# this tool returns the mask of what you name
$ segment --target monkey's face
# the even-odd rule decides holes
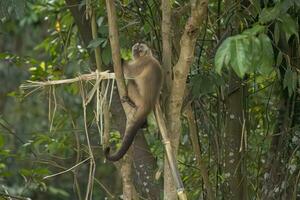
[[[149,47],[146,44],[142,43],[137,43],[133,45],[132,50],[132,54],[134,59],[136,59],[143,56],[148,55],[150,51]]]

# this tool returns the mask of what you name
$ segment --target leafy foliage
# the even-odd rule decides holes
[[[11,17],[19,19],[23,16],[25,12],[26,0],[6,0],[4,1],[0,1],[0,19],[7,18],[11,18]]]
[[[267,166],[268,153],[271,151],[272,139],[279,135],[287,136],[281,140],[283,147],[280,151],[280,162],[276,163],[286,171],[280,173],[284,180],[276,183],[281,186],[276,194],[283,190],[289,191],[293,187],[295,194],[300,192],[296,178],[299,174],[300,159],[299,146],[299,90],[300,80],[298,60],[300,55],[290,53],[299,47],[299,12],[300,4],[298,0],[258,1],[248,1],[249,5],[235,4],[224,6],[222,1],[209,1],[210,15],[197,41],[195,52],[196,58],[191,67],[187,88],[191,88],[192,95],[187,97],[188,103],[192,103],[202,158],[209,168],[209,178],[219,199],[226,199],[230,192],[225,190],[230,176],[224,172],[224,150],[232,145],[224,143],[228,127],[226,123],[228,110],[227,97],[234,93],[236,88],[244,88],[242,112],[245,116],[245,134],[246,145],[241,162],[245,161],[243,176],[248,182],[247,194],[250,199],[260,198],[263,192],[261,186],[266,183],[264,171]],[[83,199],[89,171],[88,166],[84,163],[65,173],[47,179],[43,177],[69,169],[89,156],[85,140],[82,109],[81,86],[77,84],[60,87],[52,87],[30,93],[19,89],[19,85],[27,79],[34,80],[55,80],[69,78],[92,70],[90,59],[95,47],[100,47],[103,65],[111,66],[111,57],[105,1],[92,1],[96,14],[98,30],[97,38],[84,45],[77,26],[64,0],[39,0],[35,1],[15,0],[0,0],[0,167],[0,192],[41,199],[79,199]],[[160,2],[156,0],[142,1],[125,0],[116,2],[122,59],[131,59],[130,46],[137,41],[146,41],[152,48],[155,56],[161,61],[162,54]],[[93,199],[106,199],[107,193],[103,186],[117,196],[122,192],[114,167],[103,161],[102,149],[92,106],[87,108],[88,129],[97,165]],[[190,131],[186,121],[182,120],[183,125],[178,158],[180,171],[190,199],[206,199],[205,191],[200,170],[189,138]],[[178,58],[179,36],[189,15],[189,5],[184,0],[172,0],[172,24],[173,64]],[[149,121],[147,139],[151,151],[157,158],[157,180],[161,177],[164,153],[162,144],[158,136],[153,116]],[[233,91],[228,92],[230,71],[235,72],[240,79]],[[116,131],[112,131],[112,142],[117,143],[120,136]],[[276,129],[291,123],[284,134]],[[294,111],[285,114],[283,120],[278,117],[283,111]],[[85,9],[86,0],[75,6]],[[91,88],[93,84],[87,84],[82,87]],[[286,93],[288,101],[281,100]],[[288,107],[281,109],[282,104]],[[227,37],[230,32],[233,36]]]
[[[252,28],[245,31],[241,34],[227,38],[221,45],[216,53],[215,59],[216,69],[218,73],[221,73],[222,68],[225,66],[227,69],[232,68],[238,76],[242,78],[247,73],[256,72],[256,71],[264,75],[268,75],[272,70],[274,62],[274,54],[271,41],[267,35],[263,33],[265,29],[265,27],[258,25]]]

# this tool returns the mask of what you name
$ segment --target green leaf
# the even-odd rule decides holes
[[[56,195],[64,197],[70,197],[70,194],[66,191],[62,189],[58,188],[57,188],[50,186],[49,189],[49,193],[53,195]]]
[[[261,54],[262,54],[258,69],[258,70],[261,74],[266,75],[270,74],[273,69],[274,61],[274,54],[271,40],[269,38],[266,34],[262,34],[258,36],[262,46],[262,50]]]
[[[192,77],[191,81],[193,86],[192,89],[192,94],[197,97],[201,95],[203,95],[211,93],[216,91],[216,83],[212,75],[211,75],[207,73],[202,73],[204,74],[198,74]]]
[[[297,86],[297,73],[293,72],[291,68],[289,67],[288,67],[285,73],[283,83],[284,88],[287,88],[288,89],[288,93],[290,97],[291,96],[295,90]]]
[[[280,30],[286,34],[286,39],[287,43],[288,41],[292,35],[296,35],[298,39],[299,38],[298,33],[298,26],[296,22],[290,15],[286,13],[279,18],[280,22],[279,24]]]
[[[96,38],[90,42],[87,48],[89,48],[93,49],[99,46],[104,42],[106,41],[106,38]]]
[[[261,13],[259,17],[259,22],[263,24],[274,20],[281,16],[281,15],[286,13],[290,7],[294,5],[294,0],[285,0],[281,1],[277,1],[274,7],[268,8],[264,8]],[[295,0],[297,1],[299,0]]]
[[[283,55],[281,51],[280,51],[277,56],[276,63],[276,67],[279,67],[281,64],[283,59]]]
[[[230,65],[238,76],[241,78],[243,77],[250,67],[251,61],[250,63],[248,55],[246,55],[246,49],[247,44],[245,45],[244,46],[243,42],[248,43],[246,40],[240,39],[235,39],[232,44],[231,53],[231,58]]]
[[[276,7],[268,8],[264,8],[261,13],[259,17],[259,22],[263,24],[267,23],[275,19],[279,16],[280,12],[279,6],[274,6]]]
[[[283,1],[278,1],[277,3],[280,10],[281,10],[281,14],[284,13],[286,13],[287,12],[289,8],[293,6],[295,2],[300,1],[298,0],[281,0]]]
[[[4,139],[3,135],[0,135],[0,147],[3,147],[4,143]]]
[[[147,34],[152,30],[151,26],[147,23],[145,23],[143,27],[145,35],[146,34]]]
[[[104,17],[102,16],[98,18],[97,23],[98,27],[102,27],[101,26],[104,20]]]
[[[280,31],[278,23],[275,24],[274,33],[274,39],[276,46],[278,44],[280,36]]]
[[[245,35],[253,35],[253,36],[258,34],[260,33],[264,33],[266,29],[266,27],[262,25],[257,24],[255,25],[251,28],[245,30],[245,32],[244,30],[242,34]]]
[[[111,62],[111,49],[108,47],[106,47],[102,52],[102,59],[104,64],[107,65]]]
[[[20,169],[19,172],[20,174],[26,177],[31,175],[32,173],[32,171],[27,169]]]
[[[217,73],[221,74],[221,71],[224,65],[227,66],[229,62],[231,57],[230,52],[231,45],[232,39],[232,37],[229,37],[221,44],[216,53],[215,58],[215,66]]]
[[[261,43],[259,39],[257,38],[259,37],[252,37],[251,40],[251,51],[248,55],[252,57],[252,63],[253,67],[250,69],[254,69],[249,71],[254,71],[258,69],[260,65],[260,62],[262,58],[260,57],[264,56],[262,54],[262,50],[263,48]]]

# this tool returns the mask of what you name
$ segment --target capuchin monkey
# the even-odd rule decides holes
[[[160,64],[153,56],[150,48],[146,44],[140,43],[136,43],[132,48],[133,59],[130,61],[122,64],[124,74],[126,79],[128,79],[127,87],[128,89],[128,97],[123,97],[122,101],[126,101],[130,105],[135,108],[135,112],[132,117],[127,124],[124,136],[122,142],[121,146],[117,152],[110,154],[110,149],[108,146],[105,150],[105,155],[107,160],[113,161],[117,161],[123,157],[126,153],[131,145],[133,141],[135,136],[146,120],[147,116],[153,109],[158,99],[162,84],[162,70]]]

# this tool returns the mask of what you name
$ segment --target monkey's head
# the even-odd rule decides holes
[[[142,43],[137,43],[133,45],[132,50],[132,54],[134,59],[139,59],[137,58],[142,57],[148,55],[152,55],[151,50],[146,44]]]

